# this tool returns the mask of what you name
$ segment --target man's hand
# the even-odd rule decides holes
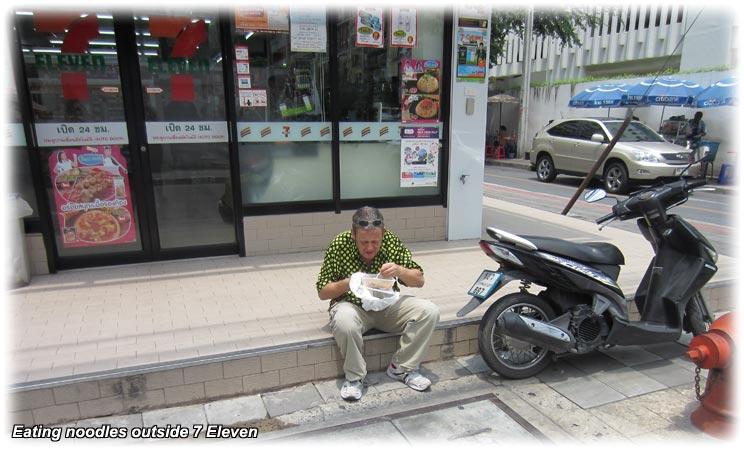
[[[394,263],[386,263],[381,266],[380,275],[387,277],[395,277],[402,281],[406,286],[413,287],[423,287],[425,280],[423,274],[419,269],[408,269]]]
[[[350,278],[345,278],[345,279],[334,282],[329,283],[321,289],[318,293],[319,298],[322,300],[330,300],[338,297],[350,290],[349,284]]]

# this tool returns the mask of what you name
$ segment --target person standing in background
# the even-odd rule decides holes
[[[688,124],[688,128],[687,139],[691,141],[690,146],[693,149],[697,149],[701,140],[706,134],[706,126],[704,121],[702,119],[703,113],[699,111],[695,113],[694,118],[689,120]]]

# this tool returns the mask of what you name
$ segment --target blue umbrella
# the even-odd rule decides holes
[[[703,89],[699,84],[691,81],[674,79],[665,77],[645,80],[630,88],[627,94],[623,96],[622,101],[627,104],[642,105],[683,106],[691,104],[695,96],[700,93]]]
[[[711,85],[698,94],[694,99],[692,106],[699,108],[715,107],[720,106],[734,105],[736,98],[736,87],[738,82],[736,76],[723,79]]]
[[[605,84],[587,88],[580,92],[570,99],[569,103],[569,107],[580,108],[609,108],[623,106],[622,97],[628,93],[630,85],[624,84]]]

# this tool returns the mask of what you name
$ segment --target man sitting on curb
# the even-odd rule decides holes
[[[418,372],[419,365],[425,354],[431,337],[439,318],[439,308],[430,301],[409,296],[403,296],[397,301],[381,311],[368,311],[362,308],[362,300],[350,291],[350,278],[355,272],[378,273],[383,277],[394,277],[402,284],[409,287],[422,287],[424,283],[423,269],[412,259],[410,251],[404,246],[399,238],[385,228],[382,215],[378,209],[371,207],[362,207],[352,216],[352,229],[340,234],[329,244],[316,284],[320,300],[332,300],[329,309],[333,334],[344,360],[345,381],[341,390],[341,397],[346,400],[359,400],[362,396],[364,379],[367,373],[363,350],[363,334],[371,328],[393,333],[401,333],[400,347],[393,357],[387,371],[388,376],[401,381],[414,390],[423,391],[431,385],[431,381]],[[396,282],[394,289],[399,290]]]

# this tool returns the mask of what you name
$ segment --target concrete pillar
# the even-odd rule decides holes
[[[481,232],[483,186],[484,178],[486,124],[488,88],[487,77],[481,81],[458,81],[457,71],[460,18],[476,19],[481,18],[487,20],[486,44],[485,48],[489,51],[488,38],[490,34],[490,7],[486,6],[474,10],[457,7],[454,14],[453,43],[452,88],[450,102],[451,107],[450,126],[450,151],[448,193],[448,217],[447,240],[480,238]]]

